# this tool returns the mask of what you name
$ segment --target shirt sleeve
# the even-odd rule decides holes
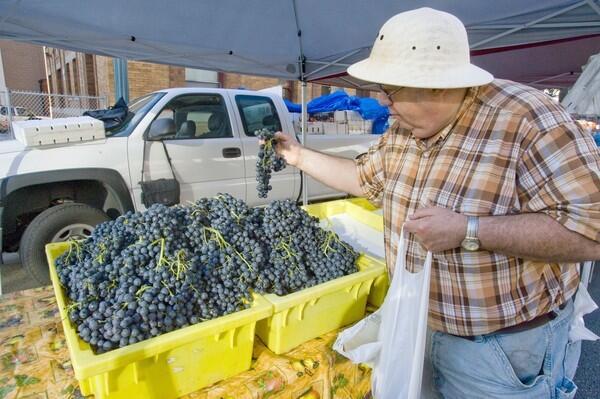
[[[518,193],[522,212],[542,212],[552,217],[568,229],[600,243],[600,153],[592,137],[584,132],[574,122],[560,125],[544,132],[536,131],[534,127],[529,126],[529,131],[526,135],[530,140],[524,150],[517,169]]]
[[[385,148],[390,132],[388,130],[376,143],[370,147],[368,151],[358,156],[355,161],[357,169],[360,185],[366,198],[375,202],[379,202],[384,187],[385,177]]]

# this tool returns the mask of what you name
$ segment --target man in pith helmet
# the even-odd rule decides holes
[[[580,353],[580,342],[569,342],[569,327],[573,318],[573,297],[579,285],[578,262],[600,258],[600,166],[598,150],[590,135],[585,135],[567,112],[537,89],[497,78],[470,63],[468,39],[464,25],[455,16],[425,7],[395,15],[382,26],[368,58],[349,67],[350,76],[378,85],[382,99],[397,122],[365,153],[354,161],[320,153],[301,146],[290,136],[279,132],[277,150],[289,163],[333,188],[381,202],[383,208],[387,267],[393,273],[401,227],[408,233],[407,268],[412,271],[421,268],[428,250],[433,252],[429,313],[429,355],[436,389],[444,398],[531,398],[572,397],[576,388],[572,381]]]

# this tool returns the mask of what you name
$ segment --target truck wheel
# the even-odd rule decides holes
[[[108,216],[100,210],[85,204],[75,203],[68,203],[49,208],[36,216],[26,229],[22,237],[19,250],[21,262],[27,271],[38,283],[46,285],[51,283],[44,247],[47,243],[65,241],[71,238],[82,239],[90,235],[97,224],[109,220]]]

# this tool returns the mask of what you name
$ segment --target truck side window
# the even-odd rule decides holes
[[[281,123],[274,104],[270,98],[262,96],[246,95],[236,95],[235,97],[237,106],[241,117],[245,134],[252,137],[255,136],[255,131],[265,128],[274,131],[281,131]]]
[[[163,109],[160,113],[157,119],[169,119],[173,120],[175,127],[175,134],[171,137],[165,138],[170,140],[185,139],[198,139],[221,138],[233,137],[232,131],[225,103],[223,97],[217,94],[191,94],[179,96],[171,100]]]

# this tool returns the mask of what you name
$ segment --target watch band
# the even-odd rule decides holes
[[[478,239],[478,235],[479,219],[477,216],[468,216],[467,223],[467,228],[466,239]]]

